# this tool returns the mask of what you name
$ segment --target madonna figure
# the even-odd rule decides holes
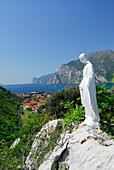
[[[96,96],[96,90],[95,81],[95,77],[94,68],[90,61],[88,59],[85,53],[82,53],[79,57],[79,58],[82,63],[86,64],[83,70],[83,78],[79,86],[81,96],[81,100],[82,104],[85,108],[85,119],[84,124],[88,125],[92,127],[100,126],[100,122],[99,124],[100,119],[98,111]]]

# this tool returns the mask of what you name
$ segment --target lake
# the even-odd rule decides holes
[[[75,84],[69,84],[71,85],[65,84],[58,84],[56,85],[52,84],[46,85],[48,84],[19,84],[15,85],[4,85],[2,86],[13,93],[18,94],[28,93],[35,92],[43,92],[47,93],[60,91],[67,86],[72,86]],[[113,84],[108,83],[105,85],[111,89],[113,85]]]

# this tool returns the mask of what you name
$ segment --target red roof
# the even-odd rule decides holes
[[[27,106],[31,107],[32,106],[31,103],[24,103],[25,106]]]
[[[40,106],[45,105],[45,103],[42,103],[38,102],[39,107]]]
[[[41,99],[44,99],[44,96],[40,96]]]

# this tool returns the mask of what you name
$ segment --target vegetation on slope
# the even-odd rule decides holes
[[[56,114],[57,118],[61,118],[65,116],[63,115],[69,110],[66,108],[64,108],[64,106],[59,104],[62,102],[65,104],[67,102],[75,101],[74,102],[73,104],[72,102],[72,106],[74,109],[76,104],[78,104],[76,103],[81,104],[80,101],[75,100],[79,97],[80,97],[79,87],[75,85],[75,86],[68,87],[68,86],[63,89],[60,91],[53,93],[50,98],[47,99],[46,108],[47,112],[50,112],[52,116],[53,115]]]
[[[49,111],[53,116],[55,113],[57,118],[62,118],[66,117],[66,115],[69,111],[70,108],[72,108],[72,111],[70,109],[69,119],[68,117],[67,117],[69,120],[69,123],[72,116],[74,117],[77,114],[74,114],[75,110],[81,110],[83,113],[84,109],[83,107],[83,109],[79,107],[82,106],[80,98],[79,87],[77,86],[73,86],[65,88],[61,91],[52,94],[52,95],[47,101],[47,106],[46,104],[47,111]],[[103,126],[105,131],[109,134],[114,135],[113,133],[114,131],[113,127],[114,125],[114,117],[113,113],[114,107],[113,105],[114,101],[114,95],[113,97],[109,91],[109,88],[104,85],[102,86],[97,85],[96,87],[97,91],[97,99],[99,111],[101,122],[102,126]],[[62,105],[59,104],[62,103]],[[70,113],[72,112],[72,114]]]
[[[52,119],[52,118],[53,117],[48,114],[41,111],[39,114],[31,114],[31,112],[24,112],[21,110],[22,115],[21,116],[23,124],[22,126],[19,126],[19,107],[21,104],[21,98],[18,97],[5,89],[1,87],[0,88],[0,169],[21,169],[21,167],[25,162],[27,156],[31,148],[31,145],[34,140],[36,133],[39,132],[43,125],[45,125],[48,121]],[[14,148],[10,148],[10,147],[13,143],[15,139],[20,138],[21,140],[18,145]],[[22,119],[26,118],[25,119],[25,120]]]
[[[0,140],[4,139],[5,140],[6,140],[9,145],[13,142],[15,138],[16,139],[18,135],[17,134],[19,130],[19,119],[18,110],[21,100],[21,99],[14,94],[9,91],[8,91],[2,87],[0,87]]]

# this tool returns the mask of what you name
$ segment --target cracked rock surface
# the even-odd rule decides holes
[[[45,162],[41,165],[40,164],[39,170],[53,170],[54,166],[56,170],[60,170],[64,167],[66,166],[66,170],[114,170],[114,140],[111,140],[108,135],[104,132],[87,126],[81,125],[80,125],[78,129],[73,131],[71,134],[67,132],[64,137],[64,140],[63,138],[63,134],[60,141],[59,140],[59,144],[63,143],[63,147],[56,146],[52,153]]]
[[[22,169],[25,170],[36,170],[37,168],[37,162],[39,161],[37,161],[39,157],[38,156],[36,157],[35,155],[39,150],[40,152],[39,156],[43,151],[45,151],[48,146],[47,138],[48,139],[50,139],[50,131],[53,134],[54,131],[58,131],[56,132],[61,133],[61,127],[58,125],[61,125],[61,121],[58,119],[56,120],[54,120],[50,121],[43,126],[40,132],[38,132],[32,145],[31,151],[30,151],[28,156],[27,157],[27,161],[26,159],[25,165],[23,165]],[[43,149],[41,152],[41,145],[43,145]]]

